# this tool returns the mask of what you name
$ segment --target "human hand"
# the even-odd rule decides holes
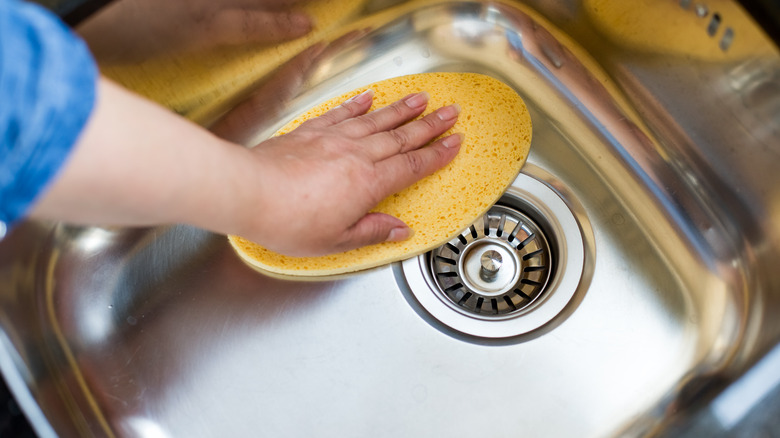
[[[397,102],[367,114],[374,94],[368,90],[319,117],[309,120],[288,134],[270,139],[247,151],[249,157],[237,175],[244,183],[238,198],[242,203],[236,207],[238,223],[231,226],[240,235],[279,253],[296,256],[314,256],[338,252],[385,241],[398,241],[408,239],[413,232],[400,219],[381,213],[367,213],[384,198],[408,186],[449,163],[458,152],[462,139],[457,133],[426,144],[454,126],[460,109],[455,105],[443,107],[415,121],[409,121],[422,114],[427,105],[427,93],[412,94]]]
[[[366,92],[285,135],[272,138],[249,150],[217,137],[199,126],[106,80],[100,79],[95,110],[63,169],[29,213],[34,217],[71,223],[128,226],[186,223],[224,234],[238,234],[279,253],[296,256],[312,256],[338,252],[387,240],[396,241],[410,237],[411,231],[400,219],[384,214],[368,212],[382,200],[446,165],[459,151],[462,140],[458,133],[430,142],[454,126],[459,112],[457,105],[443,107],[415,121],[427,107],[427,94],[413,94],[393,104],[367,114],[372,104],[372,92]]]
[[[250,43],[272,44],[301,37],[312,29],[313,23],[308,15],[292,10],[301,0],[167,0],[116,0],[85,21],[77,30],[88,43],[95,56],[102,62],[138,62],[157,55],[188,52],[224,46],[232,46]]]
[[[211,132],[223,139],[240,144],[248,145],[256,136],[266,122],[276,120],[292,98],[298,94],[310,73],[319,63],[352,42],[367,34],[371,28],[366,28],[348,32],[329,43],[321,42],[315,44],[302,51],[279,68],[260,84],[242,101],[222,116],[208,128]]]

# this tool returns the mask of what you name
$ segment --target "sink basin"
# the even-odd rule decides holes
[[[26,221],[0,241],[0,370],[41,436],[493,436],[640,436],[660,433],[706,404],[780,341],[780,273],[776,268],[780,255],[780,143],[780,55],[744,13],[731,2],[712,2],[705,14],[683,2],[667,2],[673,18],[656,24],[652,38],[634,38],[644,27],[621,39],[623,28],[599,15],[592,2],[414,2],[365,5],[357,15],[317,36],[338,43],[310,63],[304,81],[267,107],[266,117],[249,126],[223,131],[252,145],[313,104],[377,80],[427,71],[479,72],[501,79],[525,98],[535,127],[529,162],[508,194],[546,221],[555,266],[550,289],[527,310],[504,318],[458,317],[487,327],[470,332],[424,303],[436,292],[430,285],[430,259],[425,256],[344,277],[302,281],[264,276],[245,265],[232,251],[225,237],[182,225],[128,230]],[[218,130],[261,80],[252,77],[251,86],[222,87],[215,98],[178,111]],[[664,29],[676,26],[703,33],[707,47],[683,47],[663,41]],[[490,331],[518,320],[523,330]],[[546,313],[548,317],[528,327],[523,323]],[[742,52],[743,38],[754,49]]]

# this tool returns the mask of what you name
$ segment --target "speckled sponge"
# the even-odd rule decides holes
[[[274,135],[281,135],[294,129],[306,120],[319,116],[349,98],[371,88],[375,93],[373,109],[385,106],[411,93],[426,91],[431,95],[425,114],[445,105],[457,103],[462,107],[456,126],[442,136],[457,132],[465,133],[465,140],[457,157],[444,168],[380,202],[373,211],[382,212],[398,217],[416,232],[411,239],[401,242],[387,242],[331,255],[316,257],[290,257],[273,252],[257,244],[237,236],[229,236],[229,241],[242,259],[260,271],[293,276],[328,276],[363,270],[412,257],[432,249],[449,241],[487,211],[499,198],[516,177],[527,158],[531,142],[532,126],[530,115],[521,97],[509,86],[489,76],[469,73],[424,73],[388,79],[352,91],[323,103],[302,114]]]

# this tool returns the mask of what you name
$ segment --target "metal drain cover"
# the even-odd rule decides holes
[[[571,191],[552,175],[528,163],[498,203],[466,230],[444,245],[428,253],[404,261],[394,268],[400,289],[413,309],[430,324],[448,334],[467,340],[482,342],[518,342],[525,339],[521,336],[540,329],[550,330],[563,320],[568,313],[564,311],[577,292],[584,293],[590,278],[585,269],[591,272],[594,254],[592,232],[583,208]],[[583,230],[587,230],[590,244],[586,246]]]
[[[549,244],[542,231],[533,220],[516,210],[497,204],[486,214],[453,240],[431,252],[429,262],[433,277],[442,294],[461,311],[485,317],[492,315],[503,316],[518,312],[530,305],[542,293],[550,275],[551,257]]]

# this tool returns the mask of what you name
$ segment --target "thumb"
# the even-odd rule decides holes
[[[401,241],[409,239],[415,232],[398,218],[382,213],[368,213],[346,231],[346,238],[342,245],[347,250],[379,243],[387,241]]]

